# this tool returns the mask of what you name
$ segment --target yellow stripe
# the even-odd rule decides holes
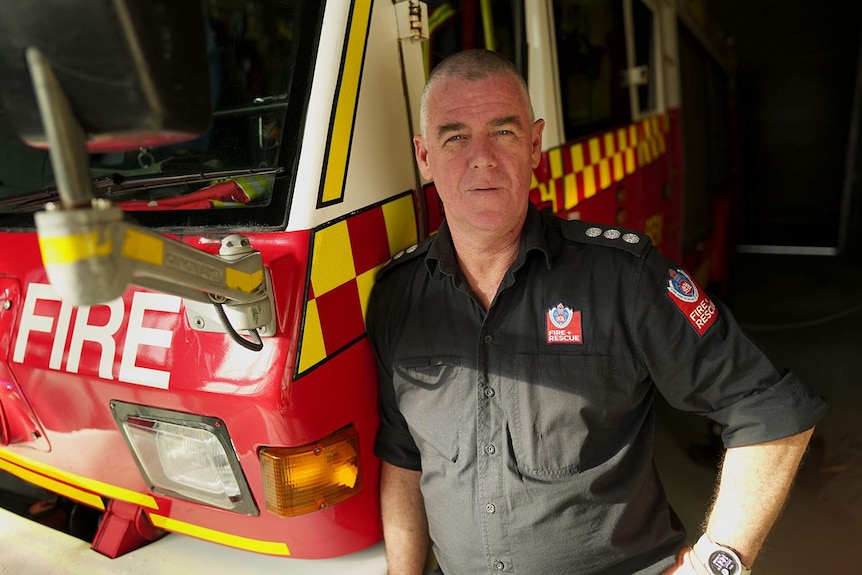
[[[364,273],[357,276],[356,280],[363,318],[365,318],[372,287],[373,287],[377,272],[385,265],[385,262]]]
[[[635,163],[635,148],[628,148],[625,152],[625,167],[626,175],[630,175],[634,172],[636,168]]]
[[[602,159],[599,164],[599,189],[603,190],[610,186],[611,182],[610,177],[610,163],[608,159]]]
[[[326,358],[326,353],[316,300],[312,300],[307,303],[305,312],[300,355],[298,362],[298,371],[300,374]]]
[[[250,201],[256,200],[272,189],[274,182],[274,175],[253,174],[248,176],[237,177],[233,179],[233,182],[242,189]]]
[[[576,173],[584,169],[584,165],[583,145],[580,143],[574,145],[571,149],[571,155],[573,170]]]
[[[382,207],[389,247],[390,256],[407,247],[418,242],[418,233],[412,195],[406,195],[386,203]]]
[[[548,156],[550,167],[550,174],[552,179],[559,178],[563,176],[562,148],[556,148],[548,152]]]
[[[547,182],[545,182],[536,185],[539,191],[539,195],[540,201],[545,202],[551,202],[554,213],[556,213],[557,209],[557,201],[556,196],[549,187]]]
[[[589,140],[588,143],[590,154],[591,165],[596,165],[599,161],[600,157],[599,150],[600,150],[599,141],[598,137],[594,137]]]
[[[324,185],[320,199],[323,204],[343,199],[343,188],[346,175],[348,155],[351,141],[353,124],[358,98],[360,79],[365,50],[367,33],[370,20],[371,0],[357,0],[353,8],[345,51],[345,55],[332,130]]]
[[[342,220],[315,233],[313,240],[313,252],[311,266],[311,280],[315,298],[322,295],[354,278],[356,274],[351,248],[351,244],[346,220]]]
[[[564,197],[565,209],[570,209],[578,204],[578,199],[576,179],[574,174],[567,174],[564,178]],[[554,211],[556,212],[556,206]]]
[[[127,229],[123,246],[123,256],[129,258],[155,265],[162,265],[164,257],[164,241],[156,237],[151,236],[132,229]]]
[[[289,556],[290,552],[288,546],[283,542],[266,541],[237,536],[151,513],[147,514],[155,527],[166,530],[241,549],[274,555]]]
[[[44,476],[48,476],[66,484],[99,494],[109,498],[124,501],[152,509],[158,509],[158,505],[153,497],[130,490],[87,478],[63,471],[19,455],[10,451],[0,448],[0,461],[6,461]]]
[[[112,243],[109,235],[96,232],[91,232],[58,237],[38,237],[43,261],[46,264],[68,264],[94,257],[106,256],[112,254]]]
[[[225,284],[227,288],[239,290],[248,293],[254,292],[261,284],[263,280],[263,271],[261,270],[251,273],[247,273],[236,269],[226,268],[225,273]]]
[[[605,156],[606,158],[610,157],[616,153],[614,136],[612,132],[609,132],[604,135],[605,147]]]
[[[628,147],[627,137],[627,133],[625,128],[621,128],[617,130],[618,148],[621,151],[626,150]]]
[[[104,511],[105,507],[101,497],[90,492],[81,490],[57,481],[46,476],[40,475],[6,461],[0,459],[0,470],[3,470],[25,481],[63,496],[80,502],[97,509]]]
[[[620,180],[624,177],[623,160],[623,153],[618,153],[613,155],[613,181],[616,182]]]
[[[584,198],[589,198],[595,195],[597,191],[596,188],[594,172],[594,168],[591,167],[583,171],[584,181]]]

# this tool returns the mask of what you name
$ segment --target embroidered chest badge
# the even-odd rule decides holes
[[[698,334],[702,336],[715,321],[718,315],[716,307],[710,299],[689,275],[681,269],[668,269],[667,289],[671,300],[683,314]]]
[[[547,343],[552,344],[583,344],[581,318],[581,310],[575,311],[571,307],[566,307],[562,302],[550,308],[546,312]]]

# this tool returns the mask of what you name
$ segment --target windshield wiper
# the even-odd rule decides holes
[[[253,175],[281,175],[285,169],[281,167],[274,168],[240,169],[196,173],[192,174],[166,175],[129,179],[117,174],[101,178],[94,181],[96,196],[112,200],[121,197],[125,200],[127,196],[132,196],[141,191],[184,184],[197,183]]]
[[[285,169],[281,167],[273,168],[239,169],[166,176],[157,176],[131,179],[125,178],[119,174],[99,177],[93,181],[94,196],[115,201],[127,200],[144,191],[150,191],[182,185],[256,175],[281,175]],[[56,189],[48,189],[7,198],[0,199],[0,212],[27,212],[40,210],[46,203],[57,201],[60,195]]]

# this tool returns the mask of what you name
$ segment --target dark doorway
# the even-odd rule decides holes
[[[740,195],[738,205],[738,243],[750,246],[807,246],[837,251],[842,222],[849,205],[843,198],[848,164],[848,155],[862,24],[862,7],[861,3],[835,0],[729,0],[709,4],[733,40],[737,64],[737,89],[740,174]]]

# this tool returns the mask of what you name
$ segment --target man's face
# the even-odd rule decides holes
[[[537,167],[541,153],[541,138],[544,121],[530,122],[529,110],[521,95],[517,80],[506,75],[473,81],[456,78],[440,78],[431,88],[426,101],[426,137],[414,137],[415,156],[422,176],[434,182],[445,207],[450,228],[464,233],[477,232],[508,232],[522,225],[526,210],[533,168]]]

